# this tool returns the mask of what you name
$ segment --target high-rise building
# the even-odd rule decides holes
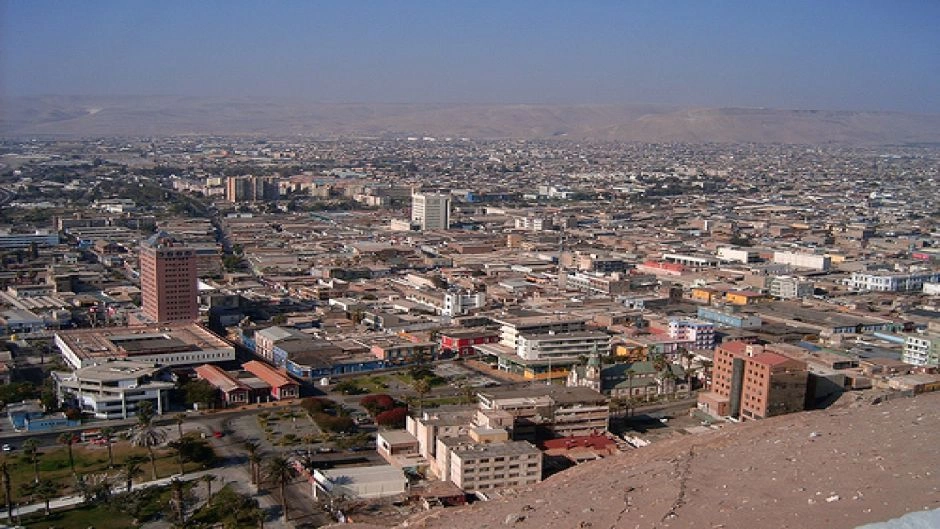
[[[226,181],[226,200],[233,203],[242,202],[277,200],[280,198],[280,194],[277,179],[273,177],[247,176],[229,176]]]
[[[420,224],[422,230],[445,230],[450,228],[450,215],[451,199],[449,195],[437,193],[414,193],[412,196],[412,221],[416,223]]]
[[[166,233],[161,231],[141,243],[140,258],[140,269],[143,316],[157,323],[198,320],[197,283],[197,258],[194,250]]]

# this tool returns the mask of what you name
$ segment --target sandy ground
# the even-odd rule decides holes
[[[519,529],[570,528],[638,529],[653,528],[854,528],[865,523],[887,520],[911,511],[940,508],[940,393],[875,405],[857,403],[829,410],[803,413],[726,427],[717,432],[671,439],[606,460],[583,465],[555,476],[531,488],[507,491],[503,498],[462,508],[432,510],[414,517],[397,527],[463,529],[510,527]]]

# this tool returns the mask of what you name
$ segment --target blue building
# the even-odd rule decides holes
[[[64,413],[56,413],[47,415],[38,401],[27,401],[22,403],[10,404],[7,408],[8,417],[15,430],[32,432],[50,430],[56,428],[78,426],[82,423],[78,420],[71,420],[66,417]]]

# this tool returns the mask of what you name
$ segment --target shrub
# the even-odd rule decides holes
[[[367,410],[370,414],[374,416],[382,412],[390,410],[396,407],[396,403],[394,399],[388,395],[382,394],[364,396],[360,401],[360,405]]]
[[[405,421],[408,414],[407,408],[403,407],[399,407],[379,413],[375,418],[376,425],[388,428],[401,428],[405,426]]]

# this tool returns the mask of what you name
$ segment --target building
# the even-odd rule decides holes
[[[69,373],[53,372],[52,377],[56,387],[58,401],[65,406],[78,408],[84,413],[92,415],[98,419],[125,419],[135,415],[142,402],[149,402],[154,412],[162,414],[170,391],[176,386],[170,374],[163,368],[151,363],[121,360],[116,360],[77,369]]]
[[[339,468],[331,469],[315,469],[311,477],[311,483],[314,499],[330,498],[371,499],[401,495],[407,490],[408,481],[402,469],[387,465],[377,465],[373,466]]]
[[[235,359],[235,348],[230,344],[203,327],[194,323],[176,323],[156,326],[138,326],[60,331],[55,334],[54,341],[70,368],[77,369],[113,360],[125,360],[167,366],[181,366],[230,361]]]
[[[923,291],[925,283],[933,283],[940,282],[940,271],[931,270],[906,273],[888,272],[853,272],[848,281],[849,286],[852,290],[861,291],[900,292]]]
[[[793,359],[764,347],[740,342],[731,342],[720,345],[715,351],[710,388],[708,392],[699,395],[698,408],[711,415],[746,420],[759,419],[804,410],[807,395],[808,367],[805,362]]]
[[[8,227],[0,227],[0,249],[27,248],[34,244],[41,247],[46,246],[54,246],[59,244],[59,236],[57,232],[38,229],[28,233],[17,232]]]
[[[761,327],[762,321],[759,317],[752,314],[733,312],[711,307],[699,307],[697,311],[698,318],[705,320],[711,321],[720,325],[744,329],[756,329]]]
[[[170,236],[165,232],[159,232],[141,243],[140,258],[140,273],[143,316],[154,323],[196,321],[199,316],[198,306],[197,265],[195,252],[180,241]]]
[[[725,299],[729,304],[736,305],[752,305],[768,299],[766,295],[759,292],[749,291],[728,291],[725,295]]]
[[[67,418],[63,412],[46,414],[38,399],[37,401],[26,401],[18,403],[12,403],[6,406],[6,411],[9,420],[15,431],[25,431],[29,432],[50,430],[57,428],[80,426],[81,421]]]
[[[248,175],[250,176],[231,176],[226,179],[225,197],[228,202],[236,203],[241,202],[270,201],[277,200],[280,198],[280,193],[277,178],[273,177],[267,177]]]
[[[270,386],[270,395],[276,400],[282,400],[298,398],[300,395],[300,385],[289,377],[285,372],[276,369],[264,363],[257,361],[251,361],[242,364],[242,368],[246,371],[254,375]]]
[[[420,225],[422,230],[446,230],[450,228],[451,220],[450,215],[451,211],[451,199],[449,195],[437,193],[414,193],[412,196],[412,221]]]
[[[466,356],[474,354],[474,345],[487,344],[499,342],[500,337],[499,332],[493,329],[479,328],[477,329],[452,329],[439,332],[440,339],[441,337],[440,350],[441,356]]]
[[[783,252],[779,251],[773,253],[773,262],[779,264],[783,264],[798,268],[803,268],[824,271],[828,271],[831,266],[831,259],[829,256],[794,252]]]
[[[715,345],[715,333],[714,324],[709,322],[699,320],[680,318],[669,318],[668,333],[670,337],[678,340],[690,342],[689,348],[694,350],[713,349]]]
[[[778,299],[800,299],[812,296],[814,292],[814,286],[812,282],[791,276],[777,276],[772,278],[769,284],[769,295]]]
[[[498,410],[507,412],[513,417],[512,432],[512,439],[535,440],[541,438],[579,436],[606,431],[608,426],[609,408],[607,397],[597,391],[584,387],[564,387],[551,385],[525,387],[514,389],[500,389],[486,390],[478,392],[480,410]]]
[[[567,382],[567,387],[586,387],[613,398],[629,398],[647,400],[660,396],[679,397],[687,397],[690,391],[690,387],[683,369],[678,364],[668,363],[661,369],[652,361],[640,361],[628,363],[621,363],[604,366],[597,355],[593,355],[585,365],[577,366],[570,371]]]
[[[503,488],[530,486],[541,481],[542,469],[542,453],[537,447],[526,441],[510,441],[483,443],[464,442],[459,438],[454,438],[457,442],[448,447],[450,455],[449,460],[449,479],[464,491],[470,493],[484,493]]]
[[[940,334],[930,332],[922,334],[908,334],[905,340],[902,358],[904,362],[919,366],[940,366]]]

